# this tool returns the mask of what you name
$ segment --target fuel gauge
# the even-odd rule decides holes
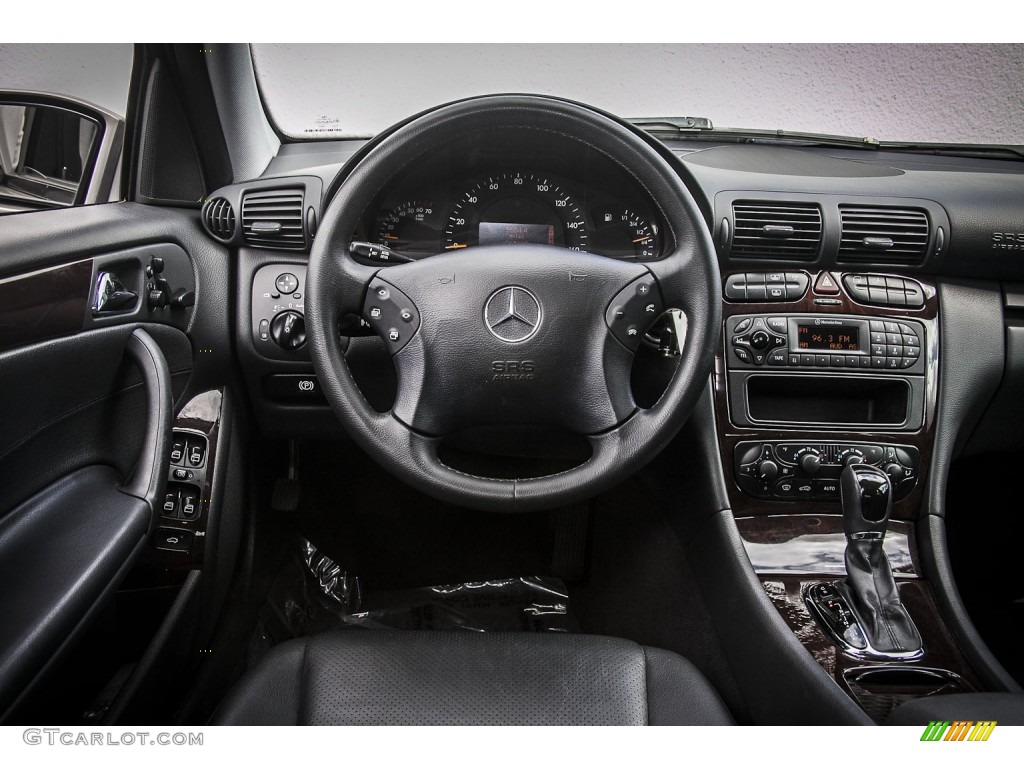
[[[593,252],[617,258],[636,259],[652,259],[657,257],[659,250],[657,226],[629,208],[611,206],[596,209],[590,213],[593,226],[591,243]]]

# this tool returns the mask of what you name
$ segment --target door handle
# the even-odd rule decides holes
[[[105,271],[98,274],[92,307],[94,316],[133,309],[138,299],[138,294],[125,288],[119,279],[114,273]]]

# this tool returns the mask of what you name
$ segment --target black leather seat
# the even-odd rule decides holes
[[[676,654],[613,638],[570,634],[485,633],[348,630],[302,638],[279,645],[240,681],[215,714],[212,723],[222,725],[701,725],[733,723],[728,711],[708,681],[691,663]]]

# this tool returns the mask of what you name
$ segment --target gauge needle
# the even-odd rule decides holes
[[[386,234],[382,236],[384,239],[393,240],[399,240],[399,237]]]
[[[634,243],[639,243],[644,242],[650,239],[650,236],[646,236],[639,238],[632,241]]]
[[[453,244],[445,247],[445,249],[453,249],[466,248],[467,246],[466,244],[456,243]]]

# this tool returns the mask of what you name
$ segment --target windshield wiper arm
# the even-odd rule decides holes
[[[669,134],[673,137],[710,138],[742,143],[764,143],[845,148],[880,149],[946,156],[975,157],[1013,159],[1024,159],[1024,145],[963,144],[881,141],[871,137],[861,137],[778,130],[732,128],[715,128],[708,118],[678,117],[645,117],[629,119],[630,124],[654,134]]]
[[[641,118],[632,118],[627,121],[637,127],[650,132],[665,131],[687,132],[713,130],[714,127],[710,119],[702,117],[645,117]]]
[[[876,139],[868,137],[859,137],[778,130],[731,128],[715,128],[708,118],[636,118],[628,120],[633,125],[654,134],[671,134],[675,137],[689,137],[712,138],[741,143],[765,143],[841,147],[853,147],[875,149],[880,148],[880,142]]]
[[[999,159],[999,158],[1017,160],[1024,158],[1024,145],[972,144],[956,144],[900,142],[883,141],[880,148],[897,151],[944,156],[977,157]]]

